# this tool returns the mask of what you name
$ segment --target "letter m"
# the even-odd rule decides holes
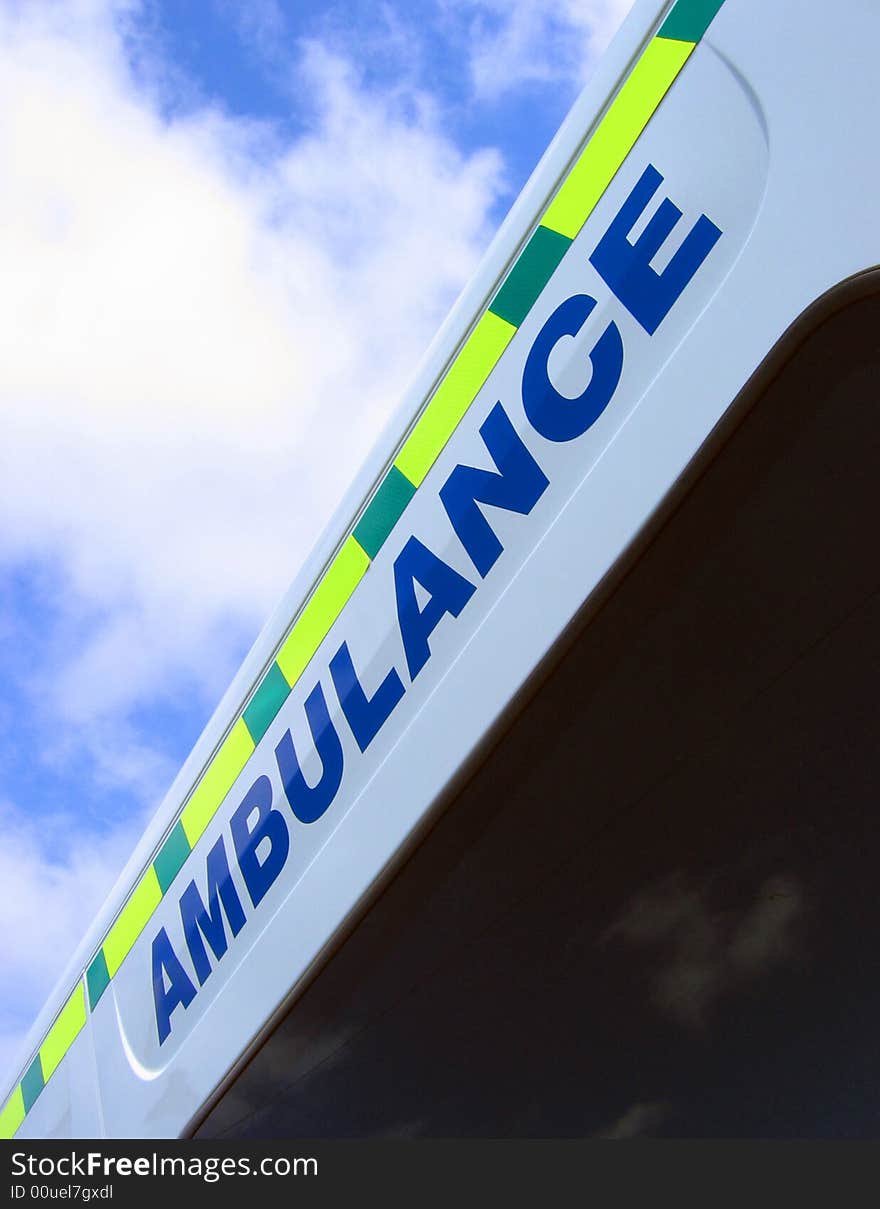
[[[231,877],[222,835],[207,855],[207,908],[194,881],[191,881],[182,894],[179,905],[186,942],[200,986],[204,984],[212,969],[204,941],[208,942],[216,960],[220,960],[227,950],[228,942],[222,913],[224,910],[233,936],[237,935],[245,923],[245,915],[236,889]]]

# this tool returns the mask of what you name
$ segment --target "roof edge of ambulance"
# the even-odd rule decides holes
[[[0,1083],[0,1104],[10,1094],[101,943],[124,902],[178,817],[184,801],[210,759],[311,592],[359,514],[431,392],[539,216],[547,196],[585,140],[674,0],[636,0],[514,203],[426,351],[392,415],[308,556],[259,634],[144,831],[138,843],[56,983]]]

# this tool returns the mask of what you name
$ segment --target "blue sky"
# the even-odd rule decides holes
[[[0,257],[2,468],[0,479],[0,860],[0,1066],[7,1074],[31,1022],[266,617],[293,576],[394,407],[415,365],[629,6],[629,0],[345,0],[63,0],[0,0]]]

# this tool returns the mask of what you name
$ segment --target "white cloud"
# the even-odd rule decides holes
[[[287,33],[287,25],[282,8],[277,0],[248,0],[245,5],[236,0],[215,0],[216,7],[235,27],[244,43],[265,59],[274,59],[282,52]]]
[[[0,828],[4,842],[0,846],[0,884],[3,888],[0,922],[0,967],[3,971],[4,994],[0,998],[0,1084],[13,1074],[12,1063],[22,1056],[19,1051],[22,1039],[61,968],[66,965],[87,926],[104,899],[135,842],[144,818],[136,816],[102,836],[82,835],[74,817],[67,815],[41,816],[39,820],[29,820],[9,804],[0,802]]]
[[[582,86],[632,4],[633,0],[520,0],[512,4],[505,0],[450,0],[452,9],[472,13],[470,66],[473,85],[477,96],[484,99],[496,99],[526,83],[572,82]]]
[[[60,586],[59,621],[34,659],[33,708],[51,721],[52,743],[29,757],[62,761],[71,749],[91,755],[94,783],[128,787],[136,812],[172,771],[135,726],[133,711],[191,691],[209,706],[227,685],[235,652],[258,628],[306,554],[391,411],[408,376],[489,238],[487,216],[500,190],[501,159],[490,151],[465,156],[439,131],[426,98],[404,112],[363,89],[351,68],[316,44],[301,48],[300,87],[312,107],[308,136],[284,145],[277,133],[206,108],[163,119],[160,96],[174,80],[142,45],[136,80],[125,53],[135,4],[85,1],[0,6],[0,419],[0,570],[36,561],[53,566]],[[129,817],[97,843],[74,814],[40,840],[20,812],[7,805],[2,820],[0,938],[7,1016],[36,1011],[49,982],[67,959],[135,838]]]

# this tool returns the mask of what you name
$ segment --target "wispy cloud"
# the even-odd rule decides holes
[[[264,59],[274,59],[283,54],[289,31],[282,6],[275,0],[249,0],[245,5],[232,0],[214,0],[220,13],[235,26],[245,44],[250,46]]]
[[[0,922],[0,968],[3,972],[3,993],[0,997],[0,1083],[13,1073],[11,1068],[19,1054],[22,1038],[33,1022],[34,1012],[50,990],[52,982],[71,956],[84,931],[110,889],[145,820],[139,813],[103,834],[83,834],[75,812],[31,818],[7,802],[0,802],[0,884],[3,888]]]
[[[583,84],[631,5],[632,0],[538,0],[518,0],[513,5],[504,0],[447,0],[451,9],[471,17],[470,67],[473,86],[479,98],[496,99],[526,83],[544,84],[567,79]]]

